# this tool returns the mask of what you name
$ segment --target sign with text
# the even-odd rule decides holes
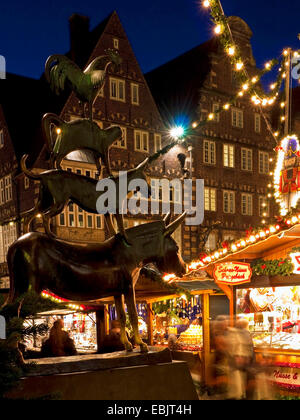
[[[300,391],[300,371],[299,367],[289,366],[278,366],[269,368],[268,373],[268,378],[273,384],[283,388]]]
[[[247,283],[251,280],[252,274],[252,270],[250,264],[246,263],[236,262],[226,262],[224,263],[216,264],[213,275],[217,283],[221,283],[229,285],[237,285]]]

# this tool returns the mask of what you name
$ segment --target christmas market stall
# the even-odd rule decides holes
[[[300,230],[300,215],[289,218],[283,218],[280,223],[261,230],[232,244],[232,248],[221,255],[221,251],[206,258],[208,263],[205,269],[214,276],[217,284],[225,290],[230,302],[230,313],[233,319],[235,316],[246,318],[249,324],[249,329],[252,335],[258,362],[266,361],[270,364],[269,377],[273,384],[282,389],[300,392]]]

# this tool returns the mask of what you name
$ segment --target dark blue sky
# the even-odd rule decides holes
[[[199,0],[113,0],[109,1],[81,0],[31,0],[27,2],[23,0],[1,1],[0,12],[0,55],[6,56],[8,72],[35,77],[41,76],[45,60],[52,53],[65,53],[69,48],[68,17],[75,12],[91,16],[91,29],[115,9],[118,13],[143,71],[146,72],[203,42],[212,36],[212,26],[208,14],[201,6]],[[252,42],[255,56],[260,67],[268,60],[279,55],[287,45],[300,49],[300,41],[296,38],[300,30],[300,0],[223,0],[222,4],[226,15],[238,15],[247,21],[254,33]]]

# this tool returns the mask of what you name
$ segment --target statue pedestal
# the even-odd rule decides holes
[[[22,398],[38,398],[48,395],[54,395],[57,399],[70,400],[198,400],[197,394],[186,362],[172,361],[170,350],[150,346],[149,353],[143,354],[139,353],[139,349],[135,349],[133,353],[120,352],[101,355],[74,356],[63,358],[54,358],[34,360],[37,365],[32,372],[22,379],[19,387],[8,394],[9,398],[15,399]]]

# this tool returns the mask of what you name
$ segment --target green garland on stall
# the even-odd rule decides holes
[[[255,275],[260,276],[288,276],[292,274],[294,269],[294,265],[289,257],[283,259],[267,260],[259,259],[252,262],[251,267]]]

